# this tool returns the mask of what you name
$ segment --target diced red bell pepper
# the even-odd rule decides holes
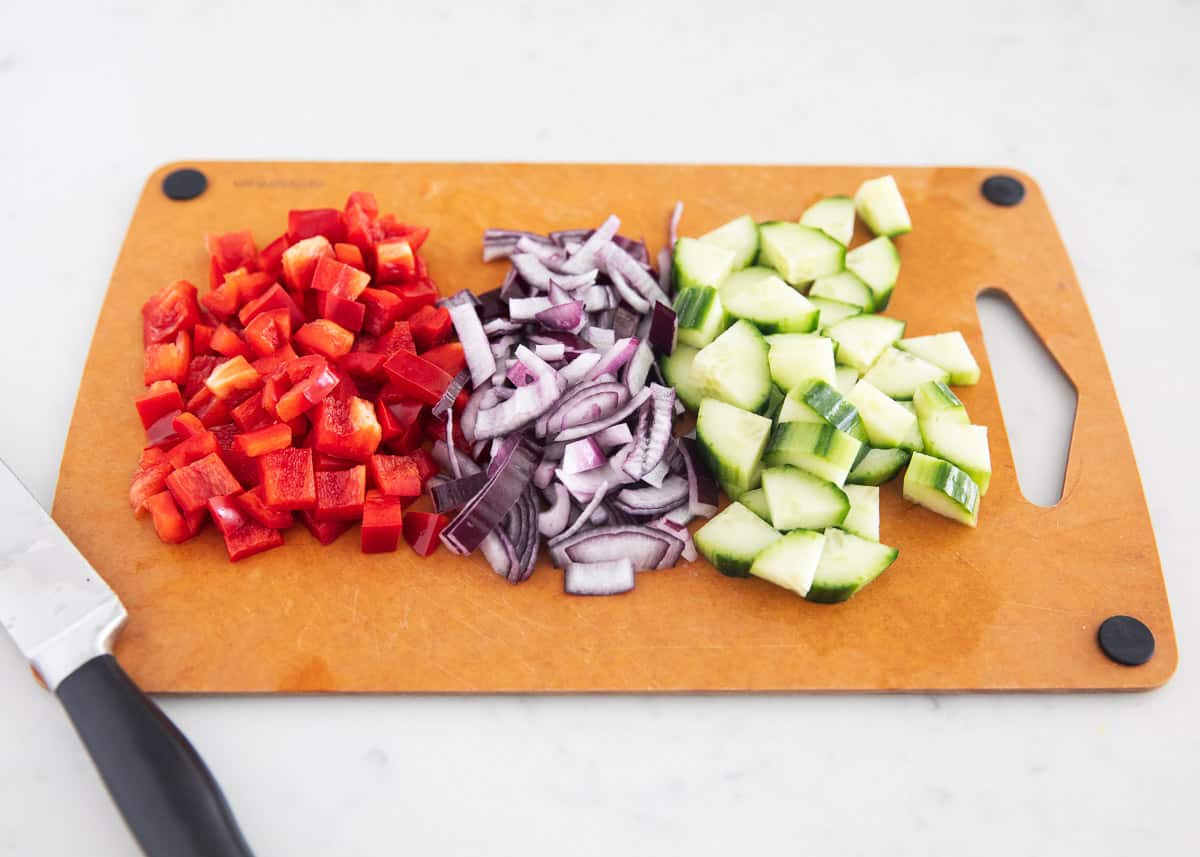
[[[370,275],[359,269],[338,261],[332,256],[323,256],[317,260],[310,286],[313,290],[332,293],[349,300],[356,300],[370,283]]]
[[[407,319],[423,307],[435,304],[440,295],[435,286],[429,281],[420,281],[399,285],[384,286],[385,290],[399,299],[399,317]]]
[[[261,357],[273,354],[289,344],[292,330],[290,312],[285,308],[261,312],[253,317],[246,325],[244,333],[246,343],[256,356]]]
[[[225,275],[225,284],[234,284],[237,290],[239,306],[262,296],[275,282],[275,277],[268,273],[255,271],[251,272],[244,269],[239,269]]]
[[[169,380],[181,385],[186,382],[191,355],[190,333],[181,330],[176,336],[174,343],[158,343],[147,346],[145,350],[143,380],[148,387],[156,381]]]
[[[405,395],[429,405],[436,405],[452,380],[451,376],[437,366],[414,354],[404,351],[398,351],[385,362],[384,369],[396,387]]]
[[[427,361],[437,366],[452,377],[465,369],[467,364],[463,347],[460,342],[447,342],[422,352],[420,356]]]
[[[355,351],[338,358],[337,367],[357,381],[361,379],[381,379],[384,355],[369,352]]]
[[[389,213],[379,217],[376,223],[376,228],[386,238],[406,238],[414,251],[418,250],[430,233],[429,227],[406,224],[396,220],[394,215]]]
[[[373,193],[366,191],[355,191],[349,194],[344,210],[350,210],[352,206],[357,206],[372,220],[378,216],[380,209],[376,198]]]
[[[407,239],[400,238],[378,242],[374,245],[375,255],[375,278],[377,283],[407,283],[414,278],[416,270],[413,250]]]
[[[216,439],[222,459],[241,485],[248,487],[258,485],[261,480],[259,465],[257,460],[249,458],[235,448],[234,440],[239,434],[238,428],[234,424],[226,423],[212,426],[210,430]]]
[[[166,414],[181,412],[184,407],[184,402],[177,383],[171,380],[157,381],[150,385],[149,389],[135,400],[135,407],[141,420],[143,427],[147,429],[160,418]]]
[[[289,245],[286,234],[280,236],[263,248],[258,255],[255,265],[256,270],[270,275],[273,280],[278,280],[282,272],[282,257]]]
[[[212,354],[211,342],[215,327],[210,325],[198,323],[193,327],[193,361],[196,356]]]
[[[324,453],[356,461],[368,461],[378,448],[382,433],[372,403],[356,397],[343,401],[330,396],[319,405],[313,418],[313,448]]]
[[[403,521],[402,503],[398,498],[387,496],[377,491],[367,491],[362,509],[361,548],[363,553],[380,553],[393,552],[397,549],[402,531]]]
[[[403,303],[400,297],[385,289],[368,288],[360,295],[360,300],[365,307],[365,315],[363,329],[372,336],[380,336],[402,317]]]
[[[245,455],[252,458],[289,447],[292,441],[292,429],[285,423],[278,423],[239,435],[234,440],[234,446]]]
[[[391,328],[377,339],[373,350],[387,357],[401,350],[416,354],[417,350],[413,335],[408,321],[401,320],[396,322]]]
[[[146,448],[167,449],[178,443],[181,439],[175,425],[175,419],[181,412],[168,412],[160,417],[153,423],[145,429]]]
[[[418,401],[406,398],[396,399],[385,391],[376,400],[376,413],[381,426],[381,433],[384,440],[389,441],[389,447],[394,451],[404,454],[420,446],[425,441],[421,423],[421,414],[424,406]]]
[[[180,469],[211,454],[220,453],[215,437],[211,431],[205,430],[182,440],[168,452],[168,459],[175,470]]]
[[[352,243],[339,243],[334,245],[335,257],[341,262],[361,270],[366,270],[365,261],[362,252],[359,247]]]
[[[252,233],[248,230],[221,234],[205,234],[205,246],[210,256],[213,274],[222,276],[226,273],[244,267],[248,268],[256,262],[258,254]],[[214,286],[220,280],[214,280]]]
[[[346,520],[356,520],[361,518],[366,489],[366,468],[361,464],[346,470],[332,471],[319,471],[315,472],[316,492],[316,517],[321,520],[337,519]]]
[[[230,560],[236,562],[259,553],[283,545],[283,536],[279,530],[264,526],[247,514],[233,497],[221,496],[209,498],[207,505],[209,513],[223,537]]]
[[[344,241],[346,234],[346,229],[342,219],[342,212],[336,209],[323,209],[297,210],[289,211],[287,239],[293,244],[315,236],[322,236],[332,243]]]
[[[258,390],[236,406],[231,409],[231,417],[241,432],[254,432],[278,423],[277,418],[264,407],[264,395],[262,390]]]
[[[240,507],[252,518],[263,526],[275,529],[287,529],[293,522],[293,515],[290,511],[270,508],[265,502],[261,484],[235,497]]]
[[[205,381],[205,387],[219,399],[226,400],[234,397],[238,391],[253,391],[262,385],[262,379],[258,372],[249,363],[244,356],[239,355],[225,362],[213,370]]]
[[[188,411],[196,415],[206,427],[211,428],[228,422],[231,417],[228,407],[225,402],[218,398],[206,387],[202,387],[195,395],[188,399],[187,404]]]
[[[453,327],[449,312],[445,307],[440,307],[427,305],[418,310],[407,320],[414,340],[419,351],[423,352],[443,343],[452,335]]]
[[[315,472],[346,470],[356,466],[357,462],[320,452],[314,451],[313,455],[314,469]]]
[[[333,256],[332,244],[324,236],[318,235],[292,244],[283,255],[282,263],[285,282],[293,289],[302,290],[309,288],[318,262],[322,257]]]
[[[339,379],[329,366],[325,358],[318,355],[312,355],[292,361],[287,366],[287,375],[290,386],[286,391],[279,394],[275,409],[277,416],[285,422],[289,422],[317,405],[333,391],[338,383]],[[271,401],[270,391],[264,391],[264,405],[269,408]]]
[[[327,319],[350,331],[357,332],[361,330],[365,319],[366,311],[365,305],[358,302],[344,298],[332,293],[320,292],[309,292],[316,297],[316,315],[322,318]]]
[[[439,470],[438,466],[431,453],[426,449],[422,448],[413,452],[411,456],[417,467],[423,486],[429,479],[438,474]]]
[[[405,540],[419,556],[426,557],[432,554],[437,548],[440,541],[440,534],[449,521],[444,515],[422,512],[408,512],[403,518],[403,531]]]
[[[338,383],[330,396],[344,402],[353,397],[359,397],[358,386],[354,379],[346,372],[335,364],[330,366],[330,371],[338,378]]]
[[[354,333],[327,319],[318,319],[299,328],[294,335],[294,341],[301,350],[310,353],[320,354],[330,360],[334,360],[350,352],[353,346]]]
[[[190,413],[184,412],[175,416],[172,422],[173,429],[180,438],[184,440],[206,433],[208,429],[198,417]]]
[[[223,322],[214,329],[210,345],[213,351],[219,354],[230,358],[239,356],[246,357],[250,356],[250,351],[245,341],[231,328]]]
[[[141,308],[143,319],[143,344],[147,346],[172,340],[181,332],[190,332],[200,318],[196,287],[185,280],[177,280],[170,283],[148,299]]]
[[[377,455],[372,456],[370,463],[370,471],[374,486],[385,495],[405,497],[418,497],[422,492],[422,479],[415,460],[407,455]]]
[[[164,542],[170,544],[179,544],[195,536],[202,526],[206,517],[206,510],[203,509],[192,515],[185,517],[168,491],[164,490],[148,498],[145,503],[146,510],[150,512],[157,535]]]
[[[136,517],[141,517],[145,511],[145,504],[148,498],[165,490],[167,477],[173,469],[166,454],[162,449],[151,447],[143,450],[131,480],[129,498]]]
[[[202,296],[199,301],[209,313],[217,319],[222,321],[228,319],[237,311],[239,304],[239,294],[236,284],[223,282]]]
[[[190,515],[203,508],[206,502],[213,497],[221,497],[243,490],[241,486],[217,453],[213,452],[181,469],[174,470],[166,479],[167,487],[185,515]]]
[[[270,506],[281,509],[312,509],[316,503],[316,493],[312,453],[312,449],[292,447],[265,454],[259,459],[264,501]]]
[[[224,358],[218,355],[206,354],[193,357],[189,364],[187,377],[183,386],[182,393],[185,399],[189,399],[204,388],[204,382],[213,369],[225,362]]]
[[[425,411],[422,418],[423,422],[422,429],[429,438],[446,441],[446,418],[444,414],[440,417],[435,417],[431,412]],[[472,451],[472,446],[466,439],[462,431],[460,423],[456,421],[453,425],[453,441],[455,446],[469,456]]]
[[[302,510],[299,514],[303,524],[320,544],[327,546],[352,527],[352,522],[340,519],[318,520],[313,510]]]
[[[347,203],[343,216],[343,221],[346,228],[346,242],[358,247],[362,255],[368,271],[374,268],[374,242],[383,235],[377,233],[374,227],[374,220],[377,213],[370,213],[361,205],[351,198]]]
[[[265,376],[270,375],[299,357],[288,342],[276,352],[254,360],[252,364],[259,374]]]
[[[282,286],[275,284],[259,298],[243,306],[238,315],[239,319],[243,325],[248,324],[259,313],[282,308],[288,310],[293,331],[307,320],[304,313],[294,299]]]

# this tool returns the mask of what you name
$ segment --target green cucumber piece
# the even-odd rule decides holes
[[[885,571],[897,558],[898,550],[835,528],[825,530],[825,542],[812,585],[806,597],[811,601],[825,603],[835,603],[847,600]]]
[[[901,320],[875,314],[864,314],[843,320],[827,330],[826,334],[838,344],[837,359],[839,363],[850,366],[863,373],[869,370],[884,352],[903,336],[906,323]]]
[[[849,484],[843,487],[850,503],[850,510],[842,524],[841,529],[865,539],[878,542],[880,518],[879,503],[879,490],[878,486]]]
[[[866,444],[868,438],[856,408],[833,386],[819,379],[808,379],[795,387],[788,393],[779,412],[778,421],[782,423],[791,421],[824,422]]]
[[[759,261],[775,269],[783,279],[792,285],[800,285],[843,270],[846,253],[845,247],[820,230],[794,223],[777,221],[762,224],[759,229],[760,235]]]
[[[694,536],[694,542],[697,548],[717,570],[728,576],[743,577],[748,576],[755,557],[770,544],[780,539],[781,534],[740,503],[733,502],[696,532]]]
[[[903,496],[908,500],[958,522],[974,528],[977,524],[980,496],[978,486],[967,473],[949,462],[920,453],[914,453],[905,475],[903,486]]]
[[[986,495],[990,483],[991,467],[987,428],[983,426],[962,424],[944,421],[925,422],[921,427],[925,450],[927,454],[947,461],[967,473],[978,486],[980,497]]]
[[[844,366],[838,366],[836,369],[836,386],[838,390],[843,396],[847,395],[857,383],[860,377],[859,372],[852,367]]]
[[[874,297],[876,311],[883,311],[887,306],[898,279],[900,268],[900,256],[895,246],[886,236],[881,236],[859,246],[846,254],[845,267],[870,287]]]
[[[961,424],[969,424],[970,420],[966,409],[962,402],[945,383],[937,381],[929,381],[917,387],[913,395],[913,402],[919,423],[923,425],[934,422],[943,421]]]
[[[762,486],[771,515],[771,522],[776,530],[822,529],[842,523],[849,511],[849,501],[844,491],[836,485],[799,468],[787,464],[762,470]]]
[[[704,399],[700,404],[696,427],[699,447],[712,473],[722,484],[734,487],[739,493],[757,486],[761,458],[770,434],[772,425],[770,420],[715,399]],[[725,490],[731,496],[735,496],[734,492]]]
[[[725,311],[721,303],[717,289],[709,286],[680,287],[674,302],[674,307],[677,317],[677,342],[697,348],[701,348],[709,344],[728,327],[732,320]]]
[[[771,335],[766,339],[769,347],[768,362],[771,379],[783,390],[790,390],[802,382],[813,377],[832,383],[836,380],[834,350],[834,344],[831,339],[815,334],[788,333]]]
[[[677,395],[684,405],[694,411],[698,409],[704,396],[703,387],[693,370],[693,363],[699,349],[683,344],[677,344],[673,352],[661,359],[660,364],[665,381],[675,389]]]
[[[820,200],[805,210],[799,221],[801,225],[819,229],[844,247],[848,246],[853,236],[855,219],[855,201],[848,196],[832,196]]]
[[[704,389],[706,397],[716,398],[748,411],[758,412],[767,404],[772,384],[768,361],[768,344],[752,323],[740,319],[698,353],[692,364],[694,376]]]
[[[816,297],[809,295],[809,302],[820,310],[820,316],[818,322],[818,329],[823,330],[847,318],[861,314],[862,310],[857,306],[826,298]]]
[[[764,334],[783,332],[809,332],[817,328],[820,311],[807,298],[785,283],[771,268],[751,267],[733,273],[722,282],[718,291],[721,302],[726,311],[733,316],[753,322]]]
[[[743,492],[737,499],[740,503],[753,512],[765,522],[770,523],[770,512],[766,500],[765,494],[761,488],[757,488]]]
[[[949,383],[956,385],[972,385],[978,383],[980,376],[980,369],[961,332],[953,331],[945,333],[902,339],[896,346],[941,368],[949,373]]]
[[[878,449],[871,448],[859,463],[847,476],[847,485],[867,485],[876,486],[884,484],[897,476],[899,472],[909,461],[913,452],[900,448]]]
[[[714,243],[704,243],[697,239],[684,237],[677,240],[674,250],[673,261],[674,279],[677,289],[698,286],[716,287],[734,270],[735,251]]]
[[[732,266],[733,271],[741,270],[752,264],[758,253],[759,245],[758,225],[750,215],[744,215],[705,234],[698,239],[700,243],[713,245],[733,251],[734,255]]]
[[[765,417],[775,422],[786,396],[776,385],[772,383],[767,401],[764,406],[759,412]]]
[[[943,369],[909,353],[890,346],[863,376],[864,379],[892,398],[911,400],[917,387],[929,381],[946,382],[950,374]]]
[[[823,551],[825,537],[823,533],[810,530],[796,529],[765,546],[755,558],[749,570],[752,575],[804,596],[809,592]]]
[[[859,307],[862,312],[873,312],[875,304],[874,295],[870,287],[849,270],[815,280],[809,291],[809,297],[819,297]]]
[[[911,231],[911,221],[906,207],[894,178],[890,174],[863,182],[855,194],[854,203],[859,215],[875,235],[892,236],[902,235]]]
[[[826,423],[802,422],[781,422],[775,426],[768,441],[763,461],[765,466],[792,465],[839,486],[843,485],[850,470],[856,462],[862,445],[860,441]]]
[[[856,407],[868,435],[870,446],[877,448],[887,448],[900,447],[921,449],[922,443],[915,414],[864,380],[860,380],[846,398]]]

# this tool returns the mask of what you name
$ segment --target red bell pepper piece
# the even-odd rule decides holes
[[[261,357],[273,354],[289,344],[291,336],[291,319],[289,310],[281,308],[257,313],[244,328],[245,342],[256,356]]]
[[[423,557],[429,556],[437,549],[440,539],[440,534],[449,521],[444,515],[422,512],[409,512],[403,518],[403,531],[405,540],[417,554]]]
[[[338,519],[345,520],[356,520],[361,518],[366,489],[366,468],[361,464],[346,470],[328,471],[319,471],[315,472],[316,494],[315,516],[320,520]]]
[[[185,399],[190,399],[200,391],[205,389],[204,382],[215,368],[225,362],[225,358],[218,355],[206,354],[193,357],[189,363],[187,376],[181,392]]]
[[[157,381],[150,385],[149,389],[135,400],[135,407],[141,420],[143,427],[147,429],[165,414],[181,412],[185,406],[177,382],[169,380]]]
[[[239,319],[243,325],[247,324],[259,313],[282,308],[288,310],[290,315],[292,330],[296,329],[307,320],[305,314],[290,294],[279,285],[275,284],[260,297],[242,307],[238,315]]]
[[[401,320],[396,322],[390,329],[376,340],[373,350],[382,355],[388,357],[401,350],[407,351],[413,354],[417,353],[416,344],[408,321]]]
[[[288,448],[264,454],[259,460],[264,501],[271,507],[279,509],[310,509],[316,506],[316,493],[312,450],[305,448]]]
[[[440,295],[436,287],[430,281],[419,281],[402,285],[384,286],[385,290],[399,299],[399,317],[407,319],[423,307],[435,304]]]
[[[460,342],[447,342],[422,352],[420,356],[427,361],[437,366],[449,375],[455,376],[467,367],[464,350]]]
[[[372,456],[370,463],[370,471],[373,483],[380,492],[388,496],[417,497],[422,493],[422,479],[415,460],[407,455],[377,455]]]
[[[451,376],[435,365],[414,354],[404,351],[398,351],[385,362],[384,369],[394,384],[403,394],[429,405],[436,405],[452,380]]]
[[[278,423],[278,419],[265,408],[263,402],[264,398],[263,391],[259,389],[231,410],[231,417],[241,432],[254,432]]]
[[[211,454],[220,453],[215,437],[211,431],[205,430],[183,439],[168,452],[168,459],[174,469],[178,470]]]
[[[322,257],[333,256],[332,244],[323,236],[317,235],[292,244],[283,255],[282,261],[284,278],[290,288],[302,291],[310,286],[318,262]]]
[[[131,480],[129,498],[136,517],[141,517],[145,511],[145,504],[148,498],[165,490],[167,477],[173,469],[166,454],[162,449],[151,447],[143,450]]]
[[[209,513],[223,537],[231,561],[236,562],[256,554],[283,545],[283,537],[281,531],[264,526],[243,511],[235,498],[226,496],[209,498],[207,505]]]
[[[244,267],[248,268],[256,262],[258,254],[252,233],[248,230],[221,234],[205,234],[205,245],[210,257],[213,274],[222,276],[226,273]],[[214,285],[220,281],[215,279]]]
[[[301,520],[304,525],[319,543],[327,546],[348,530],[353,524],[349,521],[340,519],[318,520],[313,510],[302,510],[299,514]]]
[[[357,462],[315,451],[313,452],[314,472],[337,471],[342,471],[357,466]]]
[[[436,417],[430,412],[426,411],[422,418],[423,423],[422,427],[425,434],[432,439],[446,441],[446,416]],[[472,454],[472,445],[467,441],[457,420],[453,425],[453,441],[455,446],[469,456]]]
[[[250,351],[243,339],[230,327],[223,323],[215,327],[210,344],[212,350],[221,355],[230,358],[239,356],[246,357],[250,356]]]
[[[252,272],[242,268],[225,275],[224,285],[232,284],[236,287],[238,295],[238,304],[241,305],[258,298],[270,288],[275,282],[275,277],[268,273],[256,271]]]
[[[332,293],[350,300],[356,300],[370,283],[370,275],[359,269],[338,261],[332,256],[323,256],[317,260],[310,286],[313,290]]]
[[[177,280],[170,283],[148,299],[141,308],[143,319],[143,344],[147,346],[172,340],[181,332],[190,332],[200,318],[196,287],[185,280]]]
[[[261,375],[265,377],[272,374],[299,357],[288,342],[274,353],[256,359],[252,363],[255,369]]]
[[[206,510],[202,509],[196,513],[185,517],[168,491],[163,491],[148,498],[145,503],[146,510],[150,512],[156,532],[162,541],[169,544],[179,544],[195,536],[203,525],[206,517]]]
[[[249,516],[263,526],[275,529],[287,529],[293,522],[293,515],[290,511],[270,508],[265,502],[261,485],[253,488],[236,496],[237,503]]]
[[[380,336],[402,317],[403,303],[400,297],[385,289],[367,288],[360,297],[360,301],[365,305],[365,315],[363,329],[372,336]]]
[[[397,549],[402,531],[403,519],[402,504],[398,498],[388,496],[373,490],[366,493],[362,511],[361,548],[363,553],[380,553],[393,552]]]
[[[193,361],[197,355],[207,355],[212,353],[211,342],[215,327],[210,325],[198,323],[193,327]]]
[[[346,233],[341,210],[326,208],[325,209],[293,210],[288,212],[288,227],[287,238],[293,244],[315,236],[322,236],[332,243],[344,241]]]
[[[383,236],[374,227],[374,220],[377,214],[377,209],[373,212],[368,211],[362,204],[352,198],[347,203],[343,215],[343,221],[346,228],[346,242],[358,247],[362,254],[367,270],[372,270],[374,266],[374,242]]]
[[[190,515],[203,508],[206,502],[213,497],[220,497],[241,491],[242,487],[219,456],[215,451],[183,468],[172,471],[166,479],[166,486],[184,513]]]
[[[232,316],[238,309],[239,293],[235,283],[221,283],[200,298],[200,302],[209,313],[218,320],[225,320]]]
[[[359,247],[352,243],[339,243],[334,245],[334,249],[335,257],[341,262],[361,270],[366,270],[366,265],[362,252]]]
[[[293,438],[290,426],[285,423],[277,423],[234,437],[234,447],[247,456],[253,458],[278,450],[284,449],[290,446]]]
[[[275,412],[282,421],[289,422],[317,405],[329,395],[338,384],[339,378],[331,369],[325,359],[319,355],[313,355],[291,361],[287,366],[287,378],[290,385],[288,389],[280,394],[275,405]],[[264,391],[264,406],[269,408],[271,397],[268,391]]]
[[[349,194],[344,210],[349,211],[352,206],[357,206],[372,220],[378,216],[380,209],[376,198],[373,193],[366,191],[355,191]]]
[[[304,351],[321,355],[332,361],[351,352],[354,341],[354,333],[327,319],[318,319],[302,326],[295,332],[294,343]]]
[[[160,417],[153,423],[145,429],[146,448],[153,448],[165,450],[175,445],[182,439],[175,426],[175,418],[179,416],[181,412],[168,412]]]
[[[377,283],[404,283],[413,279],[416,271],[413,249],[407,239],[400,238],[377,242],[374,246],[376,264],[375,277]]]
[[[356,381],[365,380],[381,380],[384,355],[369,352],[355,351],[341,357],[337,363],[338,368]]]
[[[418,310],[407,320],[414,340],[419,351],[423,352],[443,343],[451,336],[453,329],[449,311],[444,307],[427,305]]]
[[[228,422],[231,418],[228,406],[225,402],[215,397],[208,387],[204,387],[188,400],[187,405],[188,411],[196,415],[206,427],[211,428]]]
[[[256,260],[255,269],[269,275],[273,281],[278,280],[282,272],[282,257],[289,245],[286,234],[278,237],[261,250]]]
[[[427,450],[422,448],[415,451],[410,455],[416,465],[421,478],[423,489],[425,483],[439,472],[438,466],[431,453]]]
[[[316,297],[316,316],[327,319],[346,329],[356,333],[362,329],[365,320],[366,308],[364,304],[331,293],[319,292],[309,292]]]
[[[375,453],[381,441],[382,432],[371,403],[356,397],[341,401],[334,397],[328,397],[319,405],[313,418],[313,448],[321,452],[355,461],[367,461]]]
[[[180,438],[184,440],[206,433],[208,429],[198,417],[191,413],[183,412],[174,417],[172,424],[173,429]]]
[[[240,484],[247,487],[258,485],[261,480],[259,465],[257,460],[248,457],[235,448],[234,442],[239,433],[238,429],[234,424],[225,423],[218,425],[214,425],[209,429],[216,439],[220,456]]]
[[[381,426],[381,432],[383,439],[389,442],[389,447],[392,451],[405,454],[419,447],[425,440],[421,423],[421,414],[423,406],[420,402],[409,399],[395,399],[385,392],[376,398],[376,414]]]
[[[240,391],[253,391],[262,385],[262,379],[258,372],[249,363],[244,356],[239,355],[225,362],[213,370],[205,381],[205,386],[216,397],[223,400],[232,398]]]
[[[181,385],[186,382],[191,355],[190,333],[181,330],[176,336],[174,343],[159,343],[150,345],[145,348],[143,379],[145,385],[149,386],[157,381],[169,380]]]

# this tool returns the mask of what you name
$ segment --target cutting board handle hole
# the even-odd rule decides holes
[[[1009,296],[999,289],[987,288],[977,296],[976,303],[989,360],[992,368],[1010,442],[1020,490],[1030,502],[1043,507],[1055,506],[1062,497],[1078,398],[1075,386]]]

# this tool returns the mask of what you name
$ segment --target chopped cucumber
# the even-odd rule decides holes
[[[694,376],[703,387],[706,397],[716,398],[748,411],[759,412],[765,405],[770,395],[771,379],[768,362],[768,344],[752,323],[740,319],[698,353],[692,364]]]
[[[836,387],[845,397],[858,381],[860,376],[858,371],[852,367],[844,366],[838,366],[836,369]]]
[[[820,313],[818,327],[822,331],[842,320],[861,314],[861,307],[826,298],[814,297],[810,295],[809,300],[811,304],[819,309]]]
[[[856,275],[872,289],[876,311],[883,311],[887,306],[897,281],[900,269],[900,257],[895,245],[886,237],[880,236],[848,252],[845,258],[845,268]]]
[[[893,177],[887,175],[879,178],[863,182],[855,195],[854,202],[859,215],[875,235],[895,236],[911,232],[911,221],[901,194]]]
[[[918,386],[930,381],[946,382],[950,376],[948,372],[911,354],[889,346],[862,378],[893,398],[911,400]]]
[[[875,304],[874,295],[870,287],[849,270],[815,280],[809,291],[810,297],[819,297],[837,301],[859,307],[862,312],[873,312]]]
[[[743,492],[737,501],[749,509],[766,522],[770,524],[770,511],[766,501],[765,494],[761,488],[758,488]]]
[[[755,558],[750,568],[750,574],[804,596],[809,592],[823,551],[825,537],[823,533],[810,530],[797,529],[790,532],[766,546]]]
[[[675,246],[673,259],[674,281],[679,289],[696,286],[717,287],[733,270],[736,256],[735,251],[714,243],[706,243],[696,239],[686,237],[678,239]]]
[[[843,487],[850,503],[850,510],[840,528],[845,531],[869,540],[878,542],[880,521],[879,502],[879,490],[878,486],[848,484]]]
[[[968,425],[970,421],[965,407],[961,401],[945,383],[937,381],[930,381],[918,386],[914,392],[913,401],[919,423],[923,425],[933,422],[943,421]]]
[[[791,390],[780,408],[778,419],[780,423],[791,421],[824,422],[864,443],[869,440],[856,408],[834,387],[819,379],[809,379],[802,382]]]
[[[886,350],[902,337],[906,325],[904,321],[879,315],[865,314],[843,320],[827,330],[827,335],[836,342],[838,347],[837,358],[839,363],[850,366],[865,373]]]
[[[807,597],[811,601],[829,603],[845,601],[884,572],[897,558],[898,550],[831,527],[825,531],[825,541],[820,561]]]
[[[698,409],[701,401],[704,397],[703,386],[693,371],[693,363],[699,349],[683,344],[676,344],[674,351],[661,359],[661,367],[664,380],[675,389],[677,395],[684,405],[694,411]]]
[[[711,471],[722,484],[743,491],[758,486],[760,461],[771,431],[771,420],[714,399],[704,399],[699,408],[696,426],[698,444]]]
[[[770,544],[780,539],[781,534],[740,503],[734,502],[710,520],[694,534],[694,542],[699,551],[722,573],[730,576],[743,577],[748,576],[755,557]]]
[[[799,224],[776,221],[762,224],[760,228],[760,261],[772,267],[791,285],[800,285],[838,272],[843,269],[846,252],[843,246],[820,230]]]
[[[767,338],[769,348],[768,361],[771,378],[782,390],[790,390],[802,382],[812,378],[817,378],[832,383],[836,380],[834,354],[834,342],[830,339],[819,335],[790,333],[773,335]]]
[[[759,413],[772,421],[776,420],[779,412],[785,399],[785,395],[776,385],[772,383],[767,401]]]
[[[980,495],[978,486],[967,473],[947,461],[920,453],[914,453],[905,476],[903,486],[903,496],[908,500],[946,517],[971,527],[976,527]]]
[[[908,462],[912,454],[910,450],[900,448],[880,449],[871,448],[859,463],[847,476],[847,485],[866,485],[877,486],[892,480]]]
[[[732,267],[734,271],[740,270],[752,264],[758,252],[759,242],[758,225],[751,216],[744,215],[704,235],[698,240],[702,243],[718,246],[735,252]]]
[[[721,491],[733,501],[739,501],[750,489],[744,486],[729,482],[721,481],[720,484]]]
[[[949,373],[949,383],[956,385],[972,385],[977,383],[980,377],[980,369],[971,352],[961,332],[954,331],[945,333],[899,340],[898,347],[927,361],[941,368]]]
[[[674,303],[678,326],[677,341],[696,348],[702,348],[710,343],[730,325],[731,320],[722,305],[716,288],[707,286],[681,287],[677,293]]]
[[[806,297],[785,283],[772,269],[763,267],[750,267],[732,274],[722,282],[718,291],[721,302],[726,311],[735,317],[751,321],[765,334],[781,332],[809,332],[817,328],[820,311]]]
[[[849,511],[849,501],[844,491],[836,485],[796,467],[784,465],[766,469],[762,473],[762,486],[770,510],[772,526],[779,530],[806,529],[820,529],[841,524]]]
[[[987,430],[985,426],[967,425],[944,421],[922,423],[921,428],[925,450],[928,455],[946,460],[968,474],[976,482],[981,497],[986,495],[990,481],[991,469]]]
[[[850,470],[856,462],[862,443],[858,440],[826,423],[800,422],[781,422],[775,426],[769,439],[763,461],[766,466],[793,465],[839,486],[843,485]]]
[[[819,229],[844,247],[848,246],[853,236],[855,219],[855,202],[848,196],[832,196],[820,200],[808,208],[802,215],[799,222],[802,225]]]
[[[920,449],[922,445],[916,415],[864,380],[860,380],[846,398],[856,407],[867,433],[871,446],[878,448],[906,447]]]

